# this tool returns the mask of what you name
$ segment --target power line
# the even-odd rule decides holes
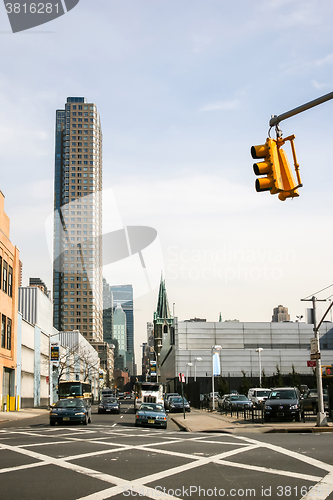
[[[313,294],[311,294],[303,299],[301,300],[305,300],[308,299],[308,298],[316,295],[329,288],[333,286],[333,284],[330,285],[318,291]],[[331,297],[333,294],[331,295],[329,296]]]

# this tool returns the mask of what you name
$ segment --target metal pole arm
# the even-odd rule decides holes
[[[321,319],[317,327],[317,329],[318,331],[320,327],[328,313],[332,307],[333,306],[333,302],[332,301],[330,305],[327,309],[325,313]]]
[[[333,99],[333,92],[331,92],[327,94],[314,100],[300,106],[277,116],[277,115],[272,116],[269,123],[270,127],[272,127],[278,124],[283,120],[284,120],[293,116],[309,109],[325,102],[329,100]]]

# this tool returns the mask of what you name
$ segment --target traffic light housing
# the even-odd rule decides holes
[[[256,180],[255,186],[257,192],[271,191],[271,194],[275,194],[279,192],[283,189],[282,180],[280,170],[280,166],[277,149],[277,144],[275,140],[268,138],[264,145],[252,146],[251,153],[253,159],[263,159],[265,160],[254,164],[253,165],[254,174],[260,176],[266,174],[267,175]]]
[[[333,377],[333,366],[331,365],[322,365],[322,377],[324,378],[328,378]]]
[[[297,162],[295,149],[293,140],[296,136],[290,136],[284,139],[280,138],[276,139],[267,138],[265,144],[251,147],[251,154],[253,159],[263,159],[265,160],[253,164],[253,167],[255,175],[262,176],[266,174],[266,176],[258,178],[255,185],[257,192],[268,191],[272,194],[278,194],[280,201],[285,201],[285,199],[299,196],[297,188],[302,186],[299,174],[299,166]],[[282,147],[288,139],[291,143],[295,170],[297,178],[298,184],[296,182],[286,154]]]

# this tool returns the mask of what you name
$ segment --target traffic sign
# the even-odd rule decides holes
[[[311,354],[315,354],[317,351],[317,339],[315,338],[311,338],[310,341],[311,350]]]
[[[320,353],[314,353],[316,354],[311,354],[311,360],[315,360],[319,359],[317,360],[321,359]]]
[[[308,360],[307,362],[307,366],[310,367],[316,367],[316,360]]]

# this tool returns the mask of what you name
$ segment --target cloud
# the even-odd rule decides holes
[[[316,61],[315,60],[315,65],[318,66],[323,66],[328,65],[333,63],[333,53],[332,53],[330,54],[329,54],[325,57]]]
[[[328,86],[326,85],[328,84],[322,83],[320,83],[314,80],[311,81],[313,82],[311,82],[316,89],[320,89]]]
[[[232,110],[239,109],[240,107],[240,101],[237,99],[232,99],[234,100],[218,101],[208,104],[202,107],[199,111],[202,112],[207,111],[228,110]]]

